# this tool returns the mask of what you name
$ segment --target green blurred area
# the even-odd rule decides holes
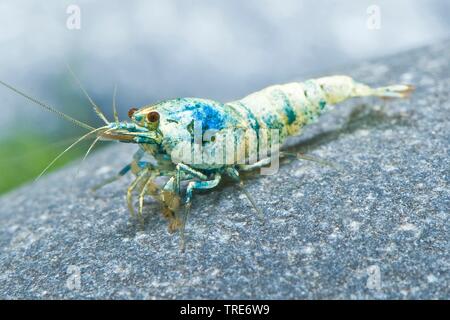
[[[26,182],[34,180],[59,153],[63,151],[72,143],[77,140],[77,137],[69,138],[65,138],[59,141],[52,141],[49,137],[38,135],[34,132],[26,134],[22,133],[16,136],[0,141],[0,194],[8,191]],[[80,158],[86,152],[88,145],[93,140],[91,139],[81,143],[75,148],[71,150],[62,157],[49,169],[47,173],[60,167],[77,158]]]
[[[86,129],[77,127],[63,119],[59,119],[56,115],[43,110],[44,120],[36,121],[32,118],[27,118],[27,109],[41,107],[24,99],[13,92],[7,90],[0,93],[14,95],[18,100],[17,112],[22,112],[24,116],[20,122],[16,122],[17,133],[13,133],[0,137],[0,194],[7,192],[22,184],[36,179],[43,170],[64,150],[86,133]],[[46,90],[51,97],[43,100],[63,112],[94,127],[102,124],[92,110],[92,106],[76,84],[68,72],[63,72],[47,79],[39,85],[27,87],[21,89],[37,99],[42,99]],[[90,137],[70,150],[48,169],[48,173],[76,159],[83,157],[95,137]],[[104,105],[106,110],[110,108],[111,101],[102,101],[101,97],[93,97],[99,105]],[[96,149],[102,145],[97,144]],[[53,121],[53,125],[48,124]]]

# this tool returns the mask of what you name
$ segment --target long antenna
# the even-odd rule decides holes
[[[55,113],[56,114],[62,118],[71,122],[76,125],[86,129],[88,130],[92,130],[95,128],[91,126],[73,118],[58,110],[36,99],[8,84],[0,80],[0,84],[20,95],[25,98],[46,109],[51,112]]]
[[[112,102],[113,112],[114,120],[115,122],[119,122],[118,114],[116,104],[117,85],[117,83],[114,87],[113,98]]]
[[[94,129],[89,132],[80,138],[72,144],[62,152],[51,162],[47,166],[39,175],[35,180],[36,182],[53,164],[67,152],[79,143],[84,140],[91,135],[99,131],[108,129],[107,125],[106,127],[102,127]]]
[[[87,92],[79,79],[73,70],[67,62],[66,65],[69,71],[73,77],[84,94],[91,104],[93,108],[95,113],[98,115],[101,120],[105,122],[105,124],[109,124],[109,122],[101,110],[95,103],[91,98]]]

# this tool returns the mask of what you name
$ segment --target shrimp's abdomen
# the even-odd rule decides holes
[[[413,89],[413,86],[403,85],[396,85],[378,88],[372,88],[364,84],[354,81],[351,77],[338,75],[309,80],[302,82],[294,82],[281,85],[274,85],[257,92],[251,94],[239,100],[226,104],[243,111],[247,118],[251,117],[258,123],[251,128],[257,127],[263,129],[279,129],[281,141],[288,136],[299,134],[304,126],[315,121],[327,109],[327,105],[336,104],[353,97],[360,97],[369,96],[403,98],[408,96]]]
[[[261,129],[280,129],[280,138],[284,138],[288,136],[298,134],[302,127],[314,121],[322,112],[327,104],[325,95],[316,82],[310,81],[303,83],[294,82],[282,85],[274,85],[249,95],[240,100],[228,104],[238,108],[243,109],[257,121],[257,126]]]

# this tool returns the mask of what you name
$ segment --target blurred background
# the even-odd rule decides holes
[[[63,1],[1,0],[0,5],[0,79],[93,126],[100,124],[87,101],[66,68],[66,62],[71,65],[96,103],[102,107],[110,119],[114,84],[118,86],[117,96],[120,118],[124,119],[130,106],[141,106],[163,99],[185,96],[195,96],[225,101],[235,99],[271,84],[281,83],[327,72],[333,68],[431,43],[450,36],[450,1],[443,0],[347,1],[317,0],[250,0],[216,1],[194,0],[124,1]],[[36,106],[4,87],[0,87],[0,194],[37,176],[54,157],[85,131]],[[80,156],[89,145],[84,143],[57,162],[56,168]]]

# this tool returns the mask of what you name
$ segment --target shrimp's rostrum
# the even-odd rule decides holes
[[[373,88],[358,82],[347,76],[331,76],[300,82],[294,82],[282,85],[274,85],[235,101],[225,103],[199,98],[179,98],[164,101],[139,108],[131,108],[128,114],[131,121],[119,121],[115,116],[115,121],[109,122],[105,119],[105,126],[90,132],[104,139],[137,144],[139,148],[129,165],[122,169],[117,178],[131,171],[137,176],[128,189],[127,200],[131,215],[142,219],[143,200],[145,195],[151,195],[162,204],[163,214],[169,221],[169,230],[174,231],[181,228],[182,248],[184,244],[184,228],[191,204],[192,197],[195,190],[215,188],[220,182],[223,175],[229,176],[242,186],[239,172],[265,165],[269,162],[252,154],[252,150],[270,156],[271,132],[276,131],[281,145],[288,136],[299,135],[303,127],[313,122],[332,105],[354,97],[375,96],[385,98],[403,98],[408,96],[413,89],[410,85],[395,85]],[[156,184],[155,179],[160,176],[168,176],[168,181],[162,186]],[[192,150],[194,161],[187,161],[180,155]],[[135,192],[139,195],[139,206],[136,213],[132,196]],[[188,181],[185,195],[181,189],[181,181]],[[247,192],[245,193],[255,207],[255,202]],[[145,160],[145,156],[151,156],[152,161]],[[184,213],[180,208],[183,203],[185,207]],[[96,112],[103,116],[97,106]],[[201,150],[201,157],[195,154]],[[231,149],[234,155],[228,157]],[[212,161],[218,159],[217,154],[222,161]],[[252,164],[250,159],[257,159]]]

